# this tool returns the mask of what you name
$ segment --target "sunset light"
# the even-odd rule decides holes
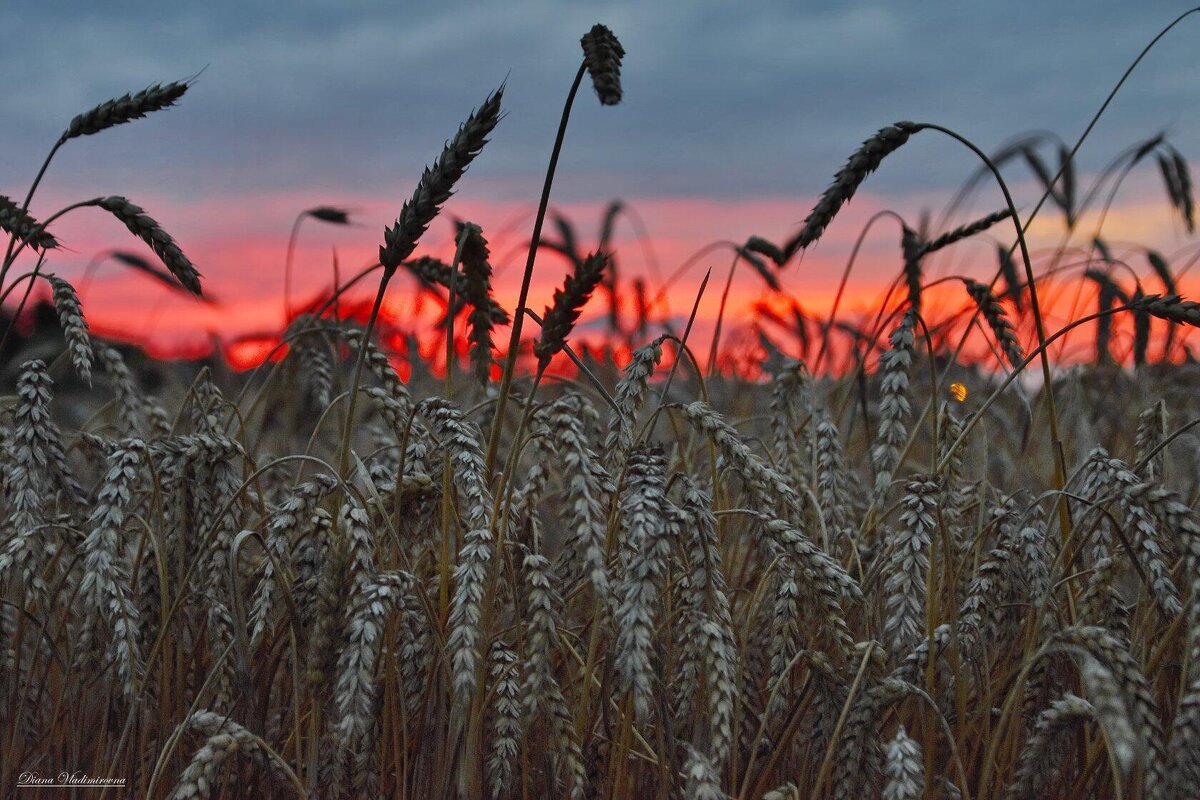
[[[160,4],[17,0],[3,5],[0,255],[0,797],[568,800],[1184,800],[1200,797],[1200,256],[1193,162],[1200,152],[1199,11],[1166,4],[784,2],[523,0],[506,4],[338,2]]]

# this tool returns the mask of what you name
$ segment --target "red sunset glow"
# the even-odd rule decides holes
[[[204,275],[205,291],[215,302],[204,304],[166,289],[110,259],[92,264],[90,280],[83,284],[90,323],[106,335],[140,345],[155,357],[193,358],[219,347],[235,370],[256,366],[276,348],[284,324],[283,275],[288,228],[297,210],[322,204],[312,195],[281,195],[262,198],[179,203],[168,197],[144,201],[175,236]],[[722,201],[687,198],[652,198],[628,203],[633,213],[619,216],[614,237],[624,315],[633,315],[632,280],[644,279],[652,318],[669,321],[681,332],[706,270],[712,273],[699,305],[690,345],[700,358],[707,358],[734,252],[725,243],[744,241],[749,235],[785,236],[803,215],[804,199],[774,197],[755,200]],[[859,229],[885,202],[867,192],[856,198],[818,246],[778,273],[782,291],[772,292],[748,264],[739,265],[726,300],[721,346],[745,337],[751,324],[758,323],[784,351],[797,356],[795,337],[771,323],[791,316],[794,306],[815,320],[828,314]],[[344,284],[372,263],[391,199],[345,203],[354,210],[351,227],[338,227],[307,219],[301,227],[294,256],[292,302],[295,309],[329,295],[336,275]],[[482,224],[492,246],[496,300],[508,309],[514,307],[533,209],[523,204],[472,201],[469,190],[450,204],[447,213]],[[443,333],[435,329],[445,305],[404,276],[390,285],[382,315],[398,368],[408,370],[405,334],[415,334],[422,359],[444,364]],[[839,304],[838,318],[854,320],[879,307],[899,273],[900,259],[895,222],[884,219],[866,237]],[[1009,243],[1010,228],[1003,226],[942,254],[927,267],[928,311],[935,319],[954,314],[968,303],[959,283],[935,284],[941,274],[968,274],[985,281],[993,275],[995,242]],[[1153,242],[1169,255],[1179,238],[1170,207],[1158,198],[1136,196],[1117,205],[1104,218],[1104,230],[1119,251],[1123,242]],[[60,221],[61,236],[71,249],[50,269],[78,282],[90,257],[114,247],[138,250],[110,220],[84,210]],[[1080,269],[1047,278],[1042,289],[1049,319],[1064,322],[1095,306],[1095,288],[1076,281]],[[560,255],[543,248],[536,263],[530,307],[540,310],[570,267]],[[601,292],[572,337],[578,349],[601,347],[610,336],[606,324],[607,300]],[[604,203],[578,203],[553,209],[575,225],[581,248],[593,247]],[[368,276],[338,302],[336,312],[365,321],[376,278]],[[1061,221],[1049,212],[1029,231],[1036,263],[1040,248],[1056,247],[1062,231]],[[448,224],[435,225],[418,252],[452,260],[454,248]],[[1117,271],[1118,279],[1154,282],[1141,254],[1130,244],[1130,266]],[[1090,357],[1090,334],[1082,331],[1060,350],[1067,359]],[[1192,283],[1186,266],[1178,276],[1185,291]],[[1118,321],[1115,341],[1119,346],[1124,326]],[[574,369],[562,355],[562,370]]]
[[[346,2],[131,4],[47,0],[4,4],[0,231],[0,793],[87,788],[156,800],[240,797],[768,800],[870,798],[1184,800],[1200,786],[1200,297],[1195,57],[1200,11],[1100,0],[1081,9],[1050,3],[521,2],[492,4]]]

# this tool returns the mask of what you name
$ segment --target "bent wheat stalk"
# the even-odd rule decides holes
[[[418,241],[453,192],[454,186],[488,141],[487,137],[499,122],[504,87],[503,83],[459,128],[455,136],[447,143],[432,167],[426,168],[411,198],[404,203],[395,224],[384,231],[384,244],[379,247],[379,260],[383,272],[363,337],[364,345],[360,347],[350,390],[340,461],[340,474],[345,475],[349,469],[350,444],[359,385],[367,352],[365,342],[369,341],[378,318],[387,286],[400,264],[411,255]]]
[[[573,104],[585,72],[591,72],[602,104],[614,104],[620,100],[619,74],[620,60],[624,52],[617,40],[606,27],[598,25],[581,41],[584,51],[584,58],[578,69],[567,95],[547,169],[527,256],[516,308],[513,315],[507,355],[496,400],[485,463],[490,475],[496,462],[504,416],[515,373],[529,291],[552,186]]]

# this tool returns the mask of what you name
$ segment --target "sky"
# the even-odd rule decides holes
[[[0,2],[9,34],[1,51],[4,147],[0,149],[0,194],[21,198],[47,150],[72,116],[109,98],[161,81],[198,76],[178,107],[67,145],[56,157],[31,208],[37,217],[85,197],[120,193],[140,205],[172,233],[203,274],[215,308],[175,298],[108,263],[99,266],[84,301],[93,326],[143,340],[178,342],[273,328],[282,319],[282,268],[289,229],[298,211],[321,204],[350,208],[357,225],[343,230],[306,222],[296,253],[300,294],[328,284],[334,252],[344,273],[366,264],[427,164],[470,111],[503,81],[505,116],[446,211],[479,223],[492,240],[501,298],[512,295],[566,90],[580,61],[579,37],[596,21],[609,25],[625,46],[622,104],[603,108],[588,91],[575,104],[551,203],[578,223],[587,243],[607,202],[621,197],[634,212],[618,225],[617,242],[626,274],[667,274],[705,244],[757,234],[780,241],[796,228],[847,156],[876,129],[899,118],[941,123],[991,151],[1017,134],[1045,129],[1073,142],[1137,52],[1187,6],[1164,2],[1013,3],[721,2],[583,3],[514,0],[505,3],[247,2]],[[783,275],[785,287],[809,308],[827,306],[854,238],[872,212],[893,207],[915,222],[923,208],[937,212],[978,165],[963,147],[926,132],[885,162],[816,249]],[[1117,151],[1160,131],[1189,159],[1200,152],[1197,14],[1168,35],[1138,68],[1078,155],[1081,178],[1096,174]],[[1183,254],[1190,242],[1168,210],[1155,172],[1134,174],[1119,194],[1104,231]],[[74,280],[104,248],[140,249],[118,223],[87,209],[64,218],[55,230],[69,249],[53,258],[47,268]],[[895,228],[870,236],[849,292],[867,306],[898,268]],[[707,257],[679,283],[673,313],[687,305],[707,265],[723,276],[728,258]],[[563,262],[543,255],[535,275],[535,308],[562,279]],[[1037,197],[1027,171],[1010,170],[1019,205],[1030,207]],[[733,298],[744,305],[761,296],[761,285],[749,271],[736,282]],[[448,222],[438,221],[422,246],[443,254],[451,236]],[[987,185],[970,208],[982,214],[1000,207],[1001,196]]]

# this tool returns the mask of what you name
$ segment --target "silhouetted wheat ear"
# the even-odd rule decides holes
[[[1098,311],[1103,312],[1111,310],[1118,299],[1125,304],[1130,304],[1130,298],[1107,273],[1094,269],[1086,269],[1083,276],[1097,283],[1099,287],[1098,298]],[[1096,349],[1097,361],[1111,362],[1110,342],[1112,325],[1112,316],[1106,315],[1097,318]],[[1105,247],[1100,250],[1107,261],[1111,259]],[[1096,243],[1101,242],[1097,236]]]
[[[173,290],[183,292],[187,291],[168,271],[156,266],[147,260],[136,254],[124,251],[111,251],[111,258],[126,266],[143,273]]]
[[[909,305],[918,315],[921,310],[921,284],[922,276],[920,262],[924,251],[920,237],[917,232],[905,225],[902,230],[901,246],[904,263],[903,269],[907,288]]]
[[[805,221],[802,230],[789,242],[785,251],[789,256],[817,241],[842,206],[852,198],[857,189],[870,173],[877,169],[883,159],[907,142],[911,135],[921,130],[924,126],[911,122],[901,121],[881,129],[864,143],[849,159],[846,165],[836,173],[833,183],[822,196]]]
[[[468,321],[469,325],[470,359],[474,376],[481,383],[487,383],[492,363],[492,335],[493,321],[489,309],[493,303],[491,295],[491,282],[492,270],[488,245],[480,227],[468,222],[459,222],[457,228],[460,244],[463,282],[461,298],[471,305]]]
[[[405,202],[394,226],[385,228],[384,242],[379,251],[379,259],[389,276],[411,255],[419,239],[439,212],[441,207],[452,195],[454,186],[487,142],[487,137],[499,121],[504,86],[501,86],[463,123],[432,166],[426,169],[411,198]]]
[[[7,197],[0,195],[0,229],[13,236],[19,242],[28,241],[30,246],[42,250],[58,248],[58,243],[54,236],[43,230],[39,230],[40,224],[17,204]]]
[[[197,297],[201,295],[200,275],[169,234],[164,231],[155,220],[146,214],[142,208],[119,196],[109,196],[96,200],[95,204],[108,211],[124,223],[129,230],[151,247],[168,269],[185,288]]]
[[[424,285],[432,289],[437,285],[449,290],[453,284],[456,293],[461,297],[464,292],[462,277],[455,274],[450,265],[436,258],[428,256],[424,256],[403,262],[403,266],[407,269]],[[509,324],[509,315],[493,298],[489,302],[489,314],[494,324]]]
[[[1027,164],[1038,179],[1048,197],[1063,211],[1069,226],[1073,219],[1068,200],[1064,192],[1060,192],[1055,183],[1055,177],[1035,150],[1034,145],[1030,144],[1024,147],[1021,152]]]
[[[1058,149],[1058,154],[1060,165],[1061,196],[1069,227],[1073,226],[1077,216],[1076,202],[1077,200],[1075,166],[1070,149],[1060,142]]]
[[[350,224],[350,212],[341,208],[326,206],[319,206],[307,210],[304,213],[313,218],[327,223],[341,225],[346,225]]]
[[[1163,284],[1167,294],[1177,294],[1177,289],[1175,279],[1171,271],[1170,266],[1164,257],[1158,252],[1154,250],[1146,249],[1146,257],[1153,270]]]
[[[1010,217],[1011,213],[1008,209],[992,213],[973,222],[950,231],[924,245],[922,249],[922,254],[929,254],[959,241],[975,235]]]
[[[1172,147],[1171,152],[1175,168],[1179,191],[1179,211],[1189,233],[1193,232],[1195,227],[1195,220],[1192,182],[1187,162],[1179,152],[1179,151]]]
[[[1012,325],[1009,321],[997,297],[991,293],[987,286],[970,279],[964,279],[967,290],[991,329],[1002,351],[1012,367],[1016,369],[1024,362],[1024,354]]]
[[[742,248],[747,251],[759,253],[771,258],[777,265],[781,265],[788,259],[785,251],[768,240],[758,236],[751,236]]]
[[[542,323],[542,332],[533,350],[539,359],[539,365],[543,366],[564,347],[566,338],[572,329],[586,303],[602,278],[609,258],[606,253],[595,253],[587,258],[572,275],[567,277],[562,288],[555,291],[553,305],[547,308]]]
[[[60,143],[73,138],[98,133],[106,129],[138,119],[154,112],[171,106],[183,96],[190,84],[186,82],[173,82],[165,84],[155,84],[135,94],[127,94],[119,98],[107,101],[75,117],[60,138]]]
[[[739,247],[735,249],[739,256],[748,263],[763,280],[771,290],[776,292],[781,291],[782,287],[774,273],[770,270],[765,262],[746,247]]]
[[[999,267],[1005,283],[1005,294],[1013,303],[1017,311],[1023,311],[1022,282],[1018,276],[1017,269],[1010,250],[1001,245],[997,245],[997,252]]]
[[[1143,310],[1134,309],[1134,345],[1133,352],[1135,366],[1143,366],[1146,362],[1151,330],[1151,316]],[[1135,301],[1145,295],[1138,287],[1135,291]]]
[[[1133,309],[1143,311],[1153,316],[1171,322],[1200,328],[1200,303],[1186,300],[1177,295],[1160,295],[1154,294],[1135,299],[1130,304]]]
[[[621,60],[625,53],[623,47],[610,29],[603,25],[597,24],[581,38],[585,66],[592,79],[593,86],[602,105],[616,105],[622,100],[622,92],[620,81],[620,72]]]

